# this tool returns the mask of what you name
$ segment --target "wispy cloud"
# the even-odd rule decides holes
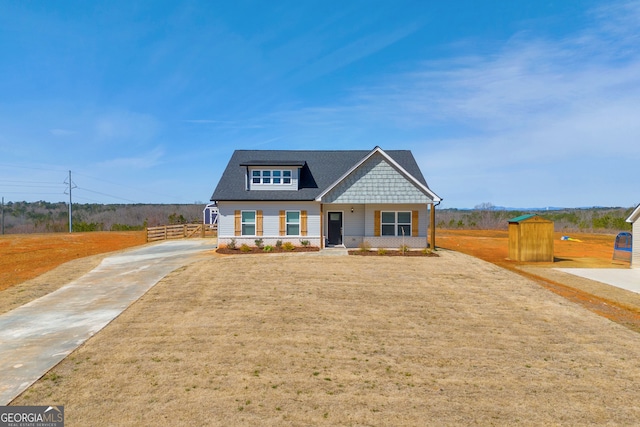
[[[72,130],[58,128],[54,128],[56,129],[50,129],[49,132],[53,135],[62,137],[67,136],[75,135],[79,132]]]
[[[245,121],[233,120],[226,120],[204,119],[186,119],[181,122],[192,124],[201,125],[210,125],[214,126],[218,128],[231,129],[255,129],[264,127],[264,125],[254,123],[249,120]]]
[[[197,124],[216,124],[223,123],[222,121],[209,119],[185,119],[187,120],[183,120],[183,122]]]
[[[289,78],[293,84],[298,84],[314,80],[321,76],[325,75],[371,55],[393,44],[406,37],[418,29],[420,25],[414,24],[398,28],[390,32],[376,32],[360,38],[345,45],[337,48],[317,58],[310,58],[307,65],[302,67]]]
[[[149,169],[162,164],[164,155],[164,149],[160,147],[157,147],[150,151],[137,154],[139,155],[124,157],[118,157],[99,162],[97,163],[96,167],[107,169]]]
[[[150,141],[157,135],[160,129],[160,122],[150,114],[146,114],[129,111],[116,111],[114,112],[102,113],[95,118],[93,134],[97,142],[108,143],[123,143],[136,145]]]

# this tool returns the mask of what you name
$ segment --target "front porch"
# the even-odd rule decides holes
[[[322,205],[321,212],[322,248],[338,247],[342,246],[348,249],[358,248],[363,245],[375,249],[397,249],[401,247],[406,247],[412,249],[422,249],[435,246],[435,233],[431,233],[433,242],[429,241],[430,233],[433,229],[435,222],[435,211],[431,204],[379,204],[343,204],[327,203]]]

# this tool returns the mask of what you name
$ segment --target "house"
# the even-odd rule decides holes
[[[435,206],[442,200],[428,186],[411,152],[407,150],[383,151],[379,146],[370,151],[358,150],[324,151],[302,150],[238,150],[234,152],[211,198],[218,208],[218,244],[227,245],[234,239],[237,245],[244,243],[254,247],[256,239],[261,239],[265,245],[274,245],[278,240],[300,245],[303,240],[317,247],[335,246],[356,247],[365,242],[373,248],[399,248],[402,244],[415,249],[428,247],[429,230],[431,247],[435,247]]]
[[[639,204],[625,221],[632,223],[632,250],[631,259],[631,268],[640,268],[640,244],[637,243],[637,239],[638,236],[640,236],[640,206]],[[637,237],[633,239],[633,236]],[[636,243],[633,242],[634,239]]]

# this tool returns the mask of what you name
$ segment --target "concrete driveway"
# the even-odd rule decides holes
[[[640,268],[630,269],[604,268],[556,268],[556,270],[597,281],[634,292],[640,293]]]
[[[0,405],[6,405],[89,338],[109,323],[165,276],[176,269],[197,260],[202,252],[216,248],[214,239],[189,239],[168,241],[125,252],[105,258],[99,266],[82,277],[47,295],[0,316]]]

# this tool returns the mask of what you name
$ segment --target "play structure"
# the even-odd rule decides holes
[[[632,234],[628,232],[620,232],[616,237],[614,245],[613,260],[619,260],[631,262],[632,252]]]
[[[219,212],[216,203],[211,203],[206,205],[203,211],[203,224],[208,225],[210,228],[215,229],[217,228],[218,218]]]

